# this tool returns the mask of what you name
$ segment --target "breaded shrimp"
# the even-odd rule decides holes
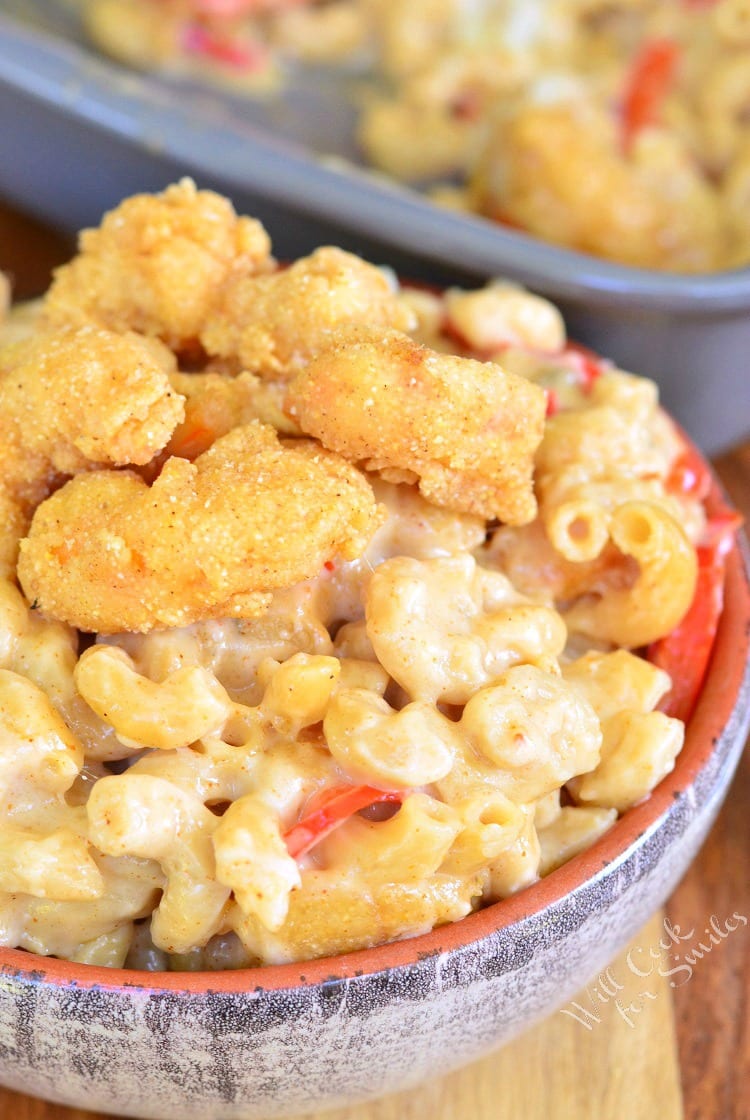
[[[183,415],[183,399],[170,388],[167,374],[174,361],[172,355],[159,342],[90,327],[39,335],[0,349],[0,458],[3,468],[0,478],[0,522],[5,528],[0,553],[0,573],[12,574],[19,540],[26,530],[34,508],[65,475],[103,465],[146,464],[164,446]]]
[[[537,509],[532,487],[533,457],[543,435],[546,396],[538,386],[495,365],[433,352],[396,331],[365,332],[350,338],[312,362],[290,386],[285,408],[303,430],[354,462],[398,481],[417,476],[421,493],[434,504],[516,524],[531,521]]]
[[[271,427],[256,422],[232,430],[193,463],[177,457],[169,459],[151,488],[135,473],[106,471],[77,476],[38,508],[28,536],[21,544],[18,573],[25,592],[47,616],[67,621],[83,630],[109,633],[181,626],[206,618],[251,617],[263,612],[274,590],[312,576],[335,554],[349,559],[362,553],[381,516],[368,482],[353,466],[310,441],[282,444]]]
[[[287,381],[299,372],[310,359],[331,345],[338,331],[356,326],[393,327],[408,330],[417,322],[409,308],[399,300],[383,271],[353,255],[334,247],[323,247],[285,269],[269,275],[254,277],[237,277],[227,283],[220,306],[207,321],[200,338],[209,355],[235,359],[240,365],[264,378]]]
[[[255,375],[245,372],[235,377],[224,373],[208,371],[203,373],[190,373],[176,372],[170,375],[170,382],[174,390],[185,398],[185,416],[183,422],[177,426],[166,449],[166,455],[175,455],[193,460],[218,439],[234,428],[258,419],[290,434],[297,434],[299,430],[281,411],[284,390],[280,386],[273,397],[268,396],[271,383],[261,381]]]
[[[77,257],[57,270],[45,300],[46,317],[54,324],[93,320],[116,331],[132,330],[162,338],[171,348],[180,350],[195,342],[224,282],[232,275],[245,276],[271,267],[270,240],[258,220],[237,216],[230,202],[211,191],[198,191],[191,180],[185,179],[158,195],[142,194],[129,198],[105,216],[100,227],[82,232]]]
[[[184,413],[183,399],[170,387],[168,374],[174,365],[173,355],[157,341],[89,326],[80,329],[45,333],[0,350],[0,459],[4,467],[0,485],[24,507],[32,507],[45,497],[57,477],[103,465],[145,464],[164,446]]]

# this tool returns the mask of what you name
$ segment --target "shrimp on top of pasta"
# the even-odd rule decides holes
[[[80,962],[151,969],[212,969],[309,959],[416,935],[520,891],[593,843],[673,768],[708,659],[720,602],[722,561],[736,524],[731,515],[706,516],[707,472],[658,405],[655,386],[571,344],[555,307],[507,281],[437,294],[397,284],[391,274],[339,249],[325,247],[281,270],[265,230],[185,179],[161,193],[130,198],[81,237],[80,249],[36,307],[8,311],[0,325],[0,510],[0,943]],[[694,592],[708,580],[713,590],[714,616]]]

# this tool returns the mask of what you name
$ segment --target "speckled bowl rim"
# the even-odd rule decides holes
[[[408,968],[433,955],[452,952],[536,915],[622,864],[668,816],[670,810],[688,791],[731,727],[733,714],[750,709],[750,550],[741,532],[727,558],[724,607],[707,677],[674,770],[659,784],[648,799],[627,811],[599,841],[546,877],[507,899],[490,905],[454,923],[441,926],[426,934],[351,953],[298,963],[213,972],[156,972],[78,964],[17,949],[0,948],[0,970],[34,982],[81,989],[134,990],[141,992],[181,991],[195,995],[211,993],[260,994]],[[710,514],[722,500],[722,490],[715,480],[706,505]]]

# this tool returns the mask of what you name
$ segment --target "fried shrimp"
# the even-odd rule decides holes
[[[386,276],[380,269],[339,248],[323,247],[284,270],[262,276],[237,277],[227,283],[220,306],[207,322],[200,339],[210,355],[237,360],[240,365],[264,378],[287,381],[301,371],[310,359],[331,345],[338,331],[358,326],[391,327],[408,330],[417,322],[409,308],[400,300]]]
[[[230,202],[210,191],[198,191],[191,180],[185,179],[157,195],[141,194],[129,198],[105,216],[100,227],[82,232],[77,257],[57,270],[45,301],[46,318],[54,324],[93,320],[116,331],[132,330],[159,337],[177,351],[194,343],[221,287],[231,275],[249,275],[272,266],[270,239],[256,219],[237,216]]]
[[[370,487],[361,474],[341,458],[311,442],[281,443],[272,427],[256,422],[233,430],[192,463],[177,457],[169,459],[151,488],[134,472],[103,471],[76,477],[40,506],[22,545],[17,572],[25,592],[45,615],[69,622],[82,630],[109,633],[185,625],[205,618],[250,617],[263,613],[274,589],[289,586],[318,572],[325,562],[337,555],[350,559],[362,552],[379,522],[379,511]]]
[[[505,372],[500,366],[434,352],[395,331],[354,335],[310,364],[290,386],[286,403],[288,413],[306,433],[316,436],[324,445],[394,481],[417,480],[423,496],[436,505],[517,524],[532,520],[537,507],[532,488],[533,458],[544,432],[545,392],[528,380]]]
[[[245,372],[235,376],[210,371],[203,373],[190,373],[176,372],[170,375],[171,387],[185,398],[185,416],[183,422],[176,427],[165,453],[193,460],[218,439],[233,429],[258,419],[290,434],[298,433],[298,428],[280,411],[284,393],[280,386],[275,392],[271,383],[263,382],[253,374]]]
[[[146,464],[166,444],[183,415],[183,399],[170,387],[168,373],[175,360],[160,343],[131,334],[121,335],[89,326],[80,329],[43,334],[0,350],[0,459],[4,467],[0,481],[0,507],[7,530],[3,543],[0,567],[12,566],[18,540],[25,530],[34,508],[62,476],[104,465]]]
[[[4,419],[0,443],[3,466],[2,484],[24,504],[34,505],[44,497],[55,476],[90,469],[92,465],[146,464],[166,443],[183,414],[183,400],[170,386],[168,374],[174,365],[173,356],[157,342],[132,334],[120,335],[90,326],[78,329],[43,334],[0,351],[0,413]]]

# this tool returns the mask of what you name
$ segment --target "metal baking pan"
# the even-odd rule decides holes
[[[131,192],[159,189],[184,174],[231,197],[239,210],[257,216],[268,226],[278,256],[293,257],[323,243],[336,243],[419,280],[465,283],[500,275],[511,277],[554,299],[565,313],[571,334],[631,369],[657,379],[665,405],[705,450],[713,454],[750,434],[750,269],[693,277],[674,276],[620,266],[549,245],[478,218],[441,210],[422,196],[358,165],[353,136],[352,77],[329,70],[299,70],[276,97],[256,100],[131,72],[91,52],[83,41],[74,8],[52,0],[0,4],[0,194],[68,230],[97,224],[103,211]]]

